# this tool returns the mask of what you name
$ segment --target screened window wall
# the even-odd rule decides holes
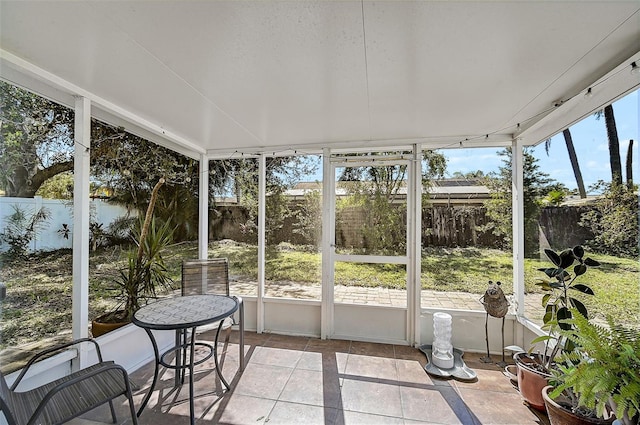
[[[566,302],[561,299],[559,306],[577,307],[591,318],[601,322],[609,315],[618,323],[636,326],[640,321],[640,293],[637,288],[640,277],[640,264],[638,254],[638,209],[639,201],[637,187],[633,182],[633,170],[637,170],[638,150],[633,144],[629,150],[630,140],[638,138],[637,127],[628,125],[630,119],[625,113],[638,114],[637,91],[615,102],[613,108],[619,142],[620,171],[612,174],[605,118],[590,116],[549,140],[547,146],[541,145],[530,151],[529,160],[531,173],[536,172],[541,189],[538,194],[540,202],[525,204],[525,220],[531,220],[525,260],[525,315],[539,325],[543,324],[545,305],[564,296],[563,291],[553,290],[540,283],[545,282],[557,283],[555,279],[539,269],[555,267],[544,250],[552,250],[558,254],[570,249],[587,264],[586,273],[576,275],[574,267],[580,262],[577,258],[567,270],[570,278],[564,282],[570,288]],[[570,150],[575,154],[575,167],[569,156]],[[597,267],[587,257],[599,263]]]
[[[322,211],[322,155],[297,155],[266,157],[265,236],[266,240],[265,257],[265,297],[309,300],[321,300],[322,286],[321,265]]]
[[[480,299],[487,289],[489,281],[501,283],[500,287],[509,300],[513,310],[513,283],[511,193],[512,178],[511,174],[510,151],[504,148],[475,148],[458,147],[424,152],[422,168],[423,173],[421,238],[421,307],[485,311]]]
[[[210,192],[209,209],[209,258],[227,258],[229,262],[230,292],[235,295],[257,296],[258,267],[258,201],[259,163],[258,158],[231,158],[222,160],[210,160],[209,165],[210,170],[209,177]]]

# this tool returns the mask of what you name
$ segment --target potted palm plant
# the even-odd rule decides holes
[[[517,368],[518,386],[522,396],[528,404],[539,410],[546,410],[542,396],[542,390],[548,383],[551,373],[553,362],[560,350],[572,351],[573,343],[560,334],[559,330],[569,330],[571,325],[563,321],[571,318],[571,308],[575,309],[587,317],[587,309],[581,301],[573,296],[574,292],[592,296],[595,292],[586,285],[576,282],[577,278],[585,274],[589,267],[596,267],[600,265],[597,261],[585,256],[585,252],[582,246],[576,246],[558,253],[550,249],[545,249],[546,256],[554,266],[537,269],[547,275],[536,284],[546,292],[542,299],[542,304],[545,308],[542,328],[547,333],[531,341],[532,347],[539,343],[544,343],[544,349],[542,353],[534,353],[522,351],[515,353],[514,358]]]
[[[552,425],[560,423],[558,418],[576,418],[583,423],[608,423],[612,421],[611,413],[616,415],[618,423],[626,425],[637,425],[640,421],[640,329],[625,326],[614,322],[612,318],[608,317],[606,326],[592,323],[577,310],[573,310],[572,318],[565,321],[572,328],[561,333],[576,346],[576,350],[562,354],[551,382],[555,387],[545,387],[543,395]]]
[[[92,321],[92,335],[96,337],[112,330],[130,323],[133,315],[147,299],[156,297],[157,291],[171,288],[172,280],[166,268],[162,255],[166,247],[171,243],[173,236],[173,231],[168,222],[160,225],[153,216],[153,212],[159,189],[164,183],[164,179],[160,179],[153,188],[144,219],[140,224],[139,229],[134,230],[134,240],[137,248],[127,253],[127,266],[120,270],[114,282],[117,292],[116,298],[121,302],[115,310]]]

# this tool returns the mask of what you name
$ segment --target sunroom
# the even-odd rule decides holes
[[[640,5],[636,2],[431,2],[427,1],[209,2],[150,1],[30,2],[0,0],[0,79],[72,109],[75,117],[72,219],[72,339],[90,336],[90,161],[92,117],[183,155],[197,163],[198,231],[194,257],[205,259],[223,252],[220,242],[234,240],[213,225],[224,197],[230,212],[240,200],[237,192],[211,193],[213,172],[238,159],[251,164],[250,178],[256,181],[255,227],[250,238],[232,241],[251,244],[250,258],[256,273],[245,273],[230,263],[231,293],[244,298],[244,329],[257,339],[277,336],[421,347],[434,341],[434,314],[442,311],[452,316],[452,345],[468,353],[486,353],[498,360],[507,345],[526,347],[541,333],[541,295],[527,290],[536,266],[526,266],[531,228],[527,226],[527,149],[538,149],[564,130],[636,91],[640,82]],[[432,289],[426,269],[451,266],[450,258],[479,254],[478,261],[457,262],[451,279],[472,280],[483,289],[497,274],[470,271],[489,260],[485,251],[456,251],[459,245],[474,247],[477,235],[464,210],[488,188],[477,183],[456,191],[433,178],[426,184],[433,167],[428,160],[433,152],[450,153],[448,174],[461,170],[496,172],[481,160],[486,156],[509,160],[501,172],[509,173],[509,247],[500,247],[509,262],[498,271],[511,308],[503,320],[489,318],[479,299],[484,290],[470,290],[450,282]],[[299,178],[284,195],[291,199],[316,193],[313,280],[302,283],[276,277],[274,253],[296,250],[282,234],[291,223],[271,215],[270,202],[278,201],[269,187],[270,168],[282,158],[293,158],[314,170]],[[349,216],[345,198],[357,187],[369,187],[376,171],[401,170],[393,218],[401,217],[393,239],[383,240],[391,216]],[[130,325],[99,338],[109,356],[133,374],[154,358],[143,330]],[[423,206],[428,199],[433,210],[444,195],[447,208],[464,198],[455,217],[473,236],[463,233],[444,250],[431,250],[436,225]],[[74,364],[83,364],[91,353],[83,352],[45,360],[30,381],[34,386]],[[555,240],[540,225],[534,228],[539,253],[547,247],[557,250],[585,242],[578,234]],[[173,332],[163,331],[155,336],[163,349],[173,344]],[[638,321],[640,308],[637,304],[628,318]],[[391,284],[377,284],[389,269]],[[364,210],[381,211],[384,207],[365,203]],[[572,170],[569,160],[558,167]],[[581,142],[574,141],[580,157]],[[590,168],[582,169],[587,181]]]

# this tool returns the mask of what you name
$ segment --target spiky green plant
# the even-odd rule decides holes
[[[139,230],[134,230],[134,238],[137,244],[137,249],[129,252],[127,258],[127,267],[119,271],[119,275],[114,280],[118,293],[117,297],[121,302],[117,309],[110,314],[108,319],[114,321],[130,321],[135,313],[147,299],[156,297],[156,290],[161,289],[171,289],[172,280],[163,260],[162,255],[166,248],[173,241],[173,231],[169,220],[161,225],[156,222],[153,212],[159,189],[164,183],[164,179],[160,179],[153,188],[149,204],[143,221],[141,221]]]
[[[562,331],[563,335],[575,344],[577,350],[563,353],[562,360],[558,365],[559,372],[555,377],[556,388],[549,394],[553,398],[568,390],[575,394],[577,406],[582,406],[596,410],[598,416],[602,417],[606,407],[615,407],[615,413],[618,418],[632,418],[640,412],[640,329],[629,327],[615,323],[612,317],[607,317],[607,327],[592,323],[577,310],[572,309],[572,319],[564,320],[573,327]]]

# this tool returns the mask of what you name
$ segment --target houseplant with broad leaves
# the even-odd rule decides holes
[[[545,410],[544,401],[542,397],[542,389],[548,384],[554,360],[560,351],[573,351],[573,342],[561,334],[562,330],[569,331],[573,326],[565,321],[571,318],[571,309],[575,309],[588,318],[588,313],[585,305],[574,295],[579,294],[593,296],[594,292],[589,286],[575,281],[584,275],[590,267],[598,267],[600,263],[586,256],[583,246],[576,246],[557,253],[550,249],[545,249],[546,256],[552,263],[553,267],[538,268],[547,276],[536,283],[545,293],[542,299],[542,304],[545,309],[542,328],[547,333],[531,341],[532,347],[539,343],[544,343],[544,349],[542,353],[535,353],[520,351],[513,356],[518,369],[518,381],[520,392],[527,403],[539,410]]]
[[[640,328],[628,327],[615,322],[612,317],[608,317],[605,325],[592,323],[576,309],[572,309],[572,318],[562,321],[571,326],[569,330],[562,330],[561,334],[575,345],[575,350],[563,353],[558,362],[550,382],[556,387],[546,387],[543,393],[552,424],[554,424],[556,414],[566,416],[570,413],[584,422],[595,422],[599,419],[614,413],[619,424],[636,425],[640,422]]]
[[[130,322],[134,314],[148,299],[156,297],[158,290],[170,290],[173,282],[165,265],[162,255],[165,249],[173,241],[173,230],[168,221],[161,225],[154,217],[153,212],[159,189],[164,183],[164,179],[160,179],[153,188],[144,219],[140,223],[139,228],[132,231],[137,248],[127,253],[127,266],[120,270],[114,282],[117,293],[116,297],[120,302],[115,310],[94,320],[92,324],[92,332],[94,337],[100,335]],[[101,325],[103,323],[107,325],[105,331]]]

